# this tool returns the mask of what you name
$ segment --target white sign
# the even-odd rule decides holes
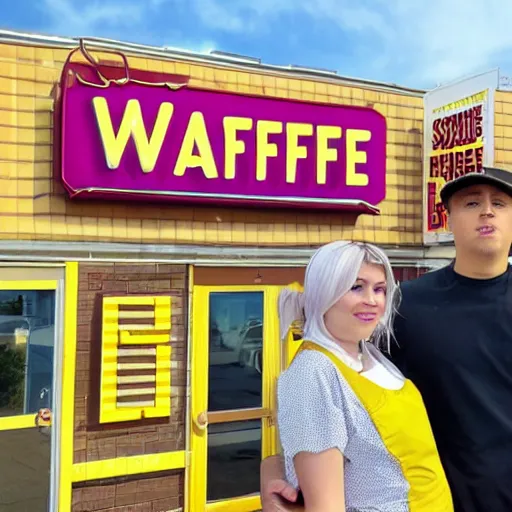
[[[440,198],[440,191],[444,184],[469,172],[481,171],[483,166],[492,166],[494,162],[494,94],[499,85],[499,69],[491,71],[436,88],[424,95],[424,188],[423,193],[424,219],[423,238],[426,245],[453,241],[453,236],[449,231],[446,220],[446,212]]]

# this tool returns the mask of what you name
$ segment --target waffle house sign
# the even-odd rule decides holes
[[[373,213],[378,213],[377,205],[385,198],[386,125],[384,117],[371,108],[318,104],[193,89],[171,77],[154,76],[146,71],[119,78],[119,69],[97,68],[92,65],[67,63],[63,73],[59,119],[61,151],[59,165],[63,182],[71,197],[112,198],[155,201],[325,208]]]

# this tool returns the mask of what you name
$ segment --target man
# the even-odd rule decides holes
[[[512,242],[512,172],[486,167],[482,173],[471,173],[446,184],[440,193],[447,210],[450,228],[454,236],[456,256],[454,264],[402,284],[402,302],[395,321],[396,346],[390,356],[408,378],[414,382],[422,394],[429,416],[445,471],[451,488],[456,512],[512,512],[512,269],[507,262]],[[288,504],[297,500],[297,492],[286,484],[279,456],[263,461],[261,471],[263,512],[294,510]]]

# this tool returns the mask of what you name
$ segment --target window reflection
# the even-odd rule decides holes
[[[53,371],[55,295],[55,291],[0,291],[0,416],[7,416],[33,413],[42,408],[51,408]]]
[[[261,460],[261,420],[218,424],[210,424],[208,434],[208,460],[207,499],[211,501],[235,497],[259,492],[259,468]]]
[[[220,292],[210,294],[209,373],[209,398],[208,411],[214,411],[258,407],[262,405],[261,353],[263,344],[263,292]]]

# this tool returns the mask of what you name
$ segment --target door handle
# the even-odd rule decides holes
[[[196,428],[201,431],[206,431],[208,426],[208,417],[207,412],[203,411],[195,418],[193,418],[193,422]]]

